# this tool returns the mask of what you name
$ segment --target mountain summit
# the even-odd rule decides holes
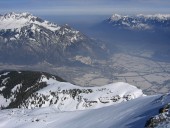
[[[75,61],[80,63],[84,62],[82,61],[76,60],[77,56],[81,56],[82,58],[86,58],[95,59],[101,56],[100,54],[105,55],[105,50],[102,45],[93,40],[89,38],[85,35],[67,25],[61,26],[42,19],[31,14],[27,13],[18,13],[20,14],[12,13],[8,13],[0,16],[0,62],[19,64],[32,64],[45,61],[50,63],[55,64],[71,63]]]
[[[60,27],[56,24],[50,23],[49,21],[43,20],[40,18],[36,17],[29,13],[22,13],[16,14],[18,13],[10,12],[12,13],[8,13],[4,15],[0,16],[0,29],[19,29],[25,26],[32,25],[30,24],[38,25],[51,30],[52,31],[54,31],[60,29]]]

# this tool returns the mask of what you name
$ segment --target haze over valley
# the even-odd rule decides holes
[[[53,29],[59,31],[67,31],[69,28],[72,32],[65,34],[66,38],[57,38],[60,34],[55,37],[51,37],[52,29],[44,28],[45,20],[38,21],[38,17],[28,13],[22,14],[8,13],[10,14],[6,14],[6,18],[14,17],[13,21],[17,22],[17,18],[21,18],[25,19],[22,26],[15,30],[10,29],[1,32],[2,41],[6,39],[6,43],[14,42],[18,45],[13,50],[13,46],[5,45],[3,44],[1,52],[1,70],[8,69],[36,70],[49,72],[53,74],[58,74],[69,81],[80,86],[100,86],[104,84],[109,84],[115,82],[127,82],[140,88],[147,94],[164,93],[169,91],[169,79],[170,81],[169,72],[170,68],[169,61],[170,59],[168,55],[170,50],[169,45],[169,31],[166,26],[170,24],[169,15],[153,15],[149,20],[147,14],[146,16],[148,20],[144,22],[148,25],[148,29],[146,26],[140,26],[145,18],[144,16],[134,17],[134,19],[139,27],[128,28],[124,25],[125,23],[130,25],[133,17],[124,16],[116,14],[107,19],[99,21],[97,20],[94,26],[94,22],[90,24],[81,23],[85,26],[87,25],[90,27],[85,30],[81,27],[73,28],[68,25],[61,25],[51,26],[48,22],[49,27],[54,27]],[[41,29],[48,34],[47,41],[43,41],[40,37],[43,36],[38,34],[39,29]],[[82,46],[77,46],[77,50],[72,48],[73,41],[82,43]],[[23,44],[19,45],[25,37],[30,43]],[[29,29],[27,36],[22,34],[28,27]],[[160,28],[156,26],[157,23],[162,24]],[[153,23],[150,26],[150,22],[155,22],[155,28]],[[81,49],[80,47],[86,47],[87,50]],[[55,44],[56,40],[62,43]],[[5,47],[11,48],[10,52]],[[11,33],[11,35],[7,37],[7,33]],[[75,40],[71,36],[75,34]],[[40,43],[35,47],[37,41]],[[23,56],[18,56],[19,52]],[[118,25],[120,26],[113,26],[112,24]],[[2,50],[6,49],[6,53]],[[28,48],[28,52],[24,51]],[[63,46],[63,41],[66,43]],[[19,37],[15,38],[17,34]],[[3,19],[2,15],[0,19]],[[84,31],[84,34],[80,31]],[[24,25],[26,21],[26,26]],[[124,24],[119,24],[123,22]],[[140,21],[137,20],[140,18]]]
[[[124,1],[110,0],[93,0],[89,1],[65,0],[53,0],[49,1],[43,0],[39,1],[29,0],[17,1],[19,0],[8,1],[2,0],[0,3],[0,100],[0,128],[81,128],[169,128],[170,126],[170,7],[170,2],[167,0],[163,1],[159,0],[128,0]]]

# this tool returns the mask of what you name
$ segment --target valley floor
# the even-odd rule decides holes
[[[153,94],[162,93],[166,93],[170,92],[170,63],[166,62],[161,62],[150,59],[148,58],[153,54],[149,52],[143,52],[138,55],[134,55],[121,53],[113,55],[114,56],[107,61],[98,60],[93,60],[93,63],[97,63],[92,65],[92,67],[88,66],[87,67],[71,66],[62,66],[58,67],[47,63],[40,64],[32,66],[24,66],[8,65],[0,64],[0,68],[1,70],[6,69],[19,69],[36,70],[45,71],[60,76],[70,82],[77,85],[84,86],[100,86],[116,82],[126,82],[135,86],[143,90],[144,93],[148,95]]]
[[[166,93],[170,91],[170,63],[166,62],[161,62],[152,60],[148,58],[141,56],[137,56],[125,54],[121,53],[122,54],[116,54],[107,62],[103,61],[97,62],[101,64],[96,68],[92,69],[91,68],[89,72],[85,71],[88,69],[81,70],[83,69],[74,69],[68,68],[68,71],[63,68],[59,68],[60,73],[62,70],[66,71],[68,75],[69,73],[72,80],[74,77],[73,81],[75,84],[83,86],[96,86],[117,82],[126,82],[130,84],[134,85],[143,90],[144,93],[149,95],[152,94],[162,93]],[[79,73],[79,71],[80,70],[83,72]],[[78,74],[80,75],[75,75]]]

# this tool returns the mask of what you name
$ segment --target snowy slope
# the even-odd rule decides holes
[[[104,106],[108,106],[114,104],[120,103],[124,101],[127,101],[143,96],[142,90],[138,89],[134,86],[122,82],[116,83],[111,84],[100,87],[81,87],[73,85],[67,82],[59,82],[52,78],[47,79],[47,77],[43,76],[42,76],[39,82],[43,82],[47,83],[48,86],[32,94],[24,103],[19,106],[22,108],[28,108],[47,107],[51,105],[54,105],[58,110],[65,111],[70,111],[79,110],[99,108]]]
[[[144,128],[144,126],[149,126],[152,118],[153,117],[157,119],[158,115],[160,115],[160,110],[163,111],[161,117],[166,114],[167,122],[160,123],[156,126],[164,127],[162,126],[168,126],[169,117],[168,113],[164,113],[167,108],[167,104],[170,103],[170,94],[164,95],[144,96],[141,90],[133,86],[126,83],[121,82],[107,85],[100,87],[80,87],[67,82],[56,76],[41,72],[33,72],[23,71],[19,72],[15,71],[16,72],[4,72],[0,74],[0,81],[3,83],[0,85],[1,89],[0,93],[1,97],[0,102],[3,106],[3,102],[10,101],[11,98],[13,98],[13,103],[17,104],[19,108],[15,108],[0,110],[0,128],[58,128],[80,128],[78,127],[87,128]],[[18,94],[22,96],[22,102],[19,102],[18,98]],[[7,91],[10,92],[8,96],[4,95]],[[34,77],[35,81],[31,81]],[[30,96],[25,97],[25,94]],[[8,79],[4,81],[7,77]],[[7,90],[4,92],[5,88]]]
[[[60,78],[46,73],[36,72],[27,72],[29,71],[22,72],[18,72],[11,72],[3,73],[0,77],[0,82],[2,82],[0,85],[0,105],[3,108],[30,108],[28,109],[35,108],[46,107],[51,106],[55,106],[57,110],[65,111],[69,111],[89,109],[94,109],[99,108],[104,106],[108,106],[113,104],[117,104],[122,102],[127,101],[143,96],[142,90],[139,89],[134,86],[122,82],[106,85],[99,87],[83,87],[77,86],[67,82],[65,82]]]
[[[79,127],[86,128],[144,128],[145,125],[147,120],[152,116],[156,115],[161,107],[165,105],[170,102],[170,95],[163,96],[161,95],[156,95],[154,96],[148,96],[142,97],[126,102],[98,109],[87,110],[81,111],[65,112],[61,112],[57,110],[54,106],[43,108],[30,110],[26,109],[17,109],[1,110],[0,113],[0,128],[38,128],[36,127],[43,128],[81,128]]]

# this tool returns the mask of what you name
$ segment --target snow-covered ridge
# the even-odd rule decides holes
[[[155,28],[166,28],[170,27],[170,14],[162,14],[146,15],[142,14],[132,15],[125,15],[113,14],[110,18],[105,21],[109,23],[114,27],[122,28],[126,29],[135,30],[151,30]]]
[[[0,29],[11,29],[20,28],[24,26],[31,25],[29,24],[34,24],[50,29],[52,31],[54,31],[59,29],[61,28],[57,25],[49,22],[45,20],[39,19],[41,18],[36,17],[29,13],[16,13],[13,12],[5,14],[1,16],[0,17]]]
[[[127,101],[143,96],[142,90],[138,89],[134,86],[122,82],[116,83],[111,84],[100,87],[82,87],[76,86],[67,82],[59,82],[52,78],[48,79],[44,76],[42,76],[39,82],[43,82],[47,83],[48,86],[38,91],[32,95],[19,107],[24,108],[32,108],[47,107],[53,105],[54,105],[56,109],[63,111],[71,111],[78,110],[93,109],[111,105],[114,104],[120,103],[124,101]]]
[[[170,20],[170,14],[156,14],[150,15],[152,14],[149,15],[139,14],[135,16],[140,18],[141,17],[148,19],[152,19],[163,20]]]
[[[6,73],[6,75],[3,71],[0,77],[0,108],[26,108],[30,109],[37,108],[53,106],[56,109],[60,111],[72,111],[79,110],[94,109],[112,105],[131,100],[140,97],[144,96],[141,90],[133,86],[123,82],[115,83],[98,87],[83,87],[77,86],[65,81],[59,77],[51,75],[46,73],[36,72],[30,72],[26,71],[21,73],[14,71],[16,72],[12,72]],[[6,81],[4,84],[4,78]]]
[[[109,18],[113,21],[117,21],[123,19],[124,20],[128,18],[134,18],[132,19],[136,18],[140,18],[151,19],[166,20],[170,20],[170,14],[152,14],[154,15],[149,14],[147,15],[143,14],[131,15],[126,15],[114,14]]]

